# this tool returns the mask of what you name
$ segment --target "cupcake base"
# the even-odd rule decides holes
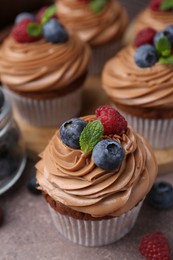
[[[82,92],[83,88],[79,87],[73,91],[63,96],[47,99],[35,99],[19,95],[6,88],[6,93],[10,98],[14,106],[17,113],[22,120],[28,124],[39,127],[57,127],[61,125],[65,121],[72,117],[78,116],[81,109],[82,99]]]
[[[98,246],[102,246],[113,243],[120,239],[128,233],[133,227],[135,223],[143,201],[141,201],[138,205],[126,213],[121,216],[109,219],[97,220],[85,220],[75,219],[67,215],[63,215],[56,211],[48,204],[50,212],[57,230],[60,233],[66,238],[73,242],[83,246],[87,246],[91,247]]]
[[[101,73],[106,62],[119,51],[122,46],[122,41],[118,40],[114,40],[109,43],[102,45],[104,46],[93,47],[92,50],[92,58],[91,63],[89,69],[89,74],[92,75],[96,75],[101,74]]]

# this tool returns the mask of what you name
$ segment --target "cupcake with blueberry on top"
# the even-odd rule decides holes
[[[68,32],[57,19],[55,6],[51,6],[39,12],[35,17],[31,14],[19,14],[15,20],[15,24],[10,35],[4,42],[0,51],[0,70],[1,80],[8,94],[11,98],[18,114],[23,120],[32,125],[42,127],[54,127],[59,125],[65,120],[73,116],[77,116],[80,111],[81,105],[82,86],[85,80],[90,60],[90,48],[76,36]]]
[[[126,117],[128,121],[135,129],[135,130],[148,139],[153,148],[159,149],[171,147],[173,146],[173,56],[172,52],[173,48],[173,25],[170,25],[162,31],[158,32],[151,28],[145,28],[138,33],[133,44],[123,49],[106,64],[102,76],[102,86],[112,102]]]
[[[117,0],[72,0],[57,0],[57,13],[60,20],[67,28],[76,33],[77,33],[82,40],[90,45],[92,49],[92,61],[90,67],[90,74],[100,74],[105,62],[117,52],[121,48],[122,44],[122,37],[127,26],[128,20],[127,12],[126,11]]]
[[[152,25],[152,28],[158,31],[162,30],[171,24],[173,24],[173,1],[171,0],[151,0],[149,4],[137,17],[132,24],[128,34],[130,38],[134,38],[136,34],[144,28],[149,27]]]
[[[67,238],[76,243],[87,246],[100,246],[112,243],[118,240],[131,230],[135,222],[144,198],[151,188],[155,179],[157,172],[157,166],[156,161],[150,147],[146,141],[129,127],[126,120],[118,111],[111,107],[105,105],[98,108],[95,114],[82,117],[83,118],[73,118],[63,123],[57,131],[41,155],[41,160],[36,164],[37,172],[36,177],[39,185],[49,206],[50,211],[58,231]]]

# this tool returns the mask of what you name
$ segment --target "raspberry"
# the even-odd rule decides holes
[[[136,36],[134,42],[134,46],[136,47],[140,47],[141,45],[148,44],[153,44],[153,39],[156,33],[157,33],[156,30],[153,29],[148,27],[149,28],[145,28],[140,31]]]
[[[120,135],[127,130],[127,122],[123,116],[116,110],[113,108],[109,106],[103,105],[105,106],[100,106],[100,107],[96,109],[96,113],[97,119],[99,119],[103,125],[104,127],[104,134],[107,135],[112,134],[116,134]]]
[[[36,41],[41,38],[40,37],[40,36],[38,37],[30,36],[27,31],[27,28],[30,23],[32,23],[34,22],[30,19],[25,19],[20,22],[14,27],[12,31],[12,35],[15,40],[20,43],[27,43]]]
[[[171,260],[170,255],[170,248],[167,240],[165,236],[160,232],[155,232],[155,233],[145,236],[142,240],[139,246],[139,250],[142,255],[146,257],[147,260]]]
[[[162,5],[163,0],[152,0],[149,5],[149,8],[153,11],[161,11],[160,8],[161,3]]]

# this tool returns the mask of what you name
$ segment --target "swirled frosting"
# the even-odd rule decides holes
[[[104,44],[115,38],[117,39],[121,36],[124,31],[127,24],[127,14],[123,7],[117,1],[113,0],[109,0],[102,11],[98,13],[93,12],[90,8],[88,4],[82,2],[77,0],[57,0],[57,8],[58,16],[60,20],[66,27],[75,32],[79,35],[81,39],[93,46],[96,46]]]
[[[27,92],[50,91],[64,88],[80,76],[87,71],[90,59],[90,48],[76,36],[69,35],[69,40],[62,44],[53,44],[44,40],[44,39],[31,43],[18,43],[10,36],[6,39],[0,50],[0,69],[1,81],[11,89],[18,91]]]
[[[172,109],[173,107],[173,65],[164,65],[158,62],[154,66],[147,68],[141,68],[136,65],[134,58],[135,50],[132,46],[128,46],[122,50],[115,56],[110,60],[107,63],[104,68],[102,76],[102,85],[107,94],[112,100],[115,104],[119,104],[131,107],[140,108],[145,108],[156,109],[161,108],[161,110]]]
[[[135,34],[145,27],[151,27],[152,25],[152,28],[158,31],[160,31],[164,29],[171,24],[173,24],[173,15],[172,11],[152,11],[152,10],[148,8],[146,9],[138,15],[134,22],[133,26],[133,30]]]
[[[81,150],[75,150],[64,145],[60,138],[59,129],[56,133],[44,151],[41,159],[36,166],[37,170],[37,179],[41,189],[55,200],[60,202],[69,207],[79,212],[87,213],[95,217],[114,216],[118,216],[129,210],[139,203],[143,199],[150,189],[156,176],[157,170],[157,165],[154,157],[148,145],[144,139],[138,135],[129,127],[126,132],[122,136],[114,135],[113,138],[121,143],[125,153],[125,157],[121,166],[117,171],[109,172],[97,167],[92,159],[91,154],[85,156]],[[82,118],[89,122],[94,120],[97,118],[93,115]]]

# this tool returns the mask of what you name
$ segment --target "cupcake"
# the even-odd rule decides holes
[[[170,1],[164,0],[151,0],[149,4],[137,17],[132,24],[130,29],[128,33],[129,39],[134,39],[135,36],[141,29],[152,26],[155,30],[160,31],[171,24],[173,24],[173,10],[172,12],[173,7],[173,3],[170,3]]]
[[[93,52],[92,63],[91,61],[90,72],[92,74],[99,74],[101,71],[106,60],[113,56],[116,52],[121,47],[122,41],[122,37],[127,25],[128,20],[126,10],[118,3],[120,2],[113,0],[105,1],[94,1],[88,0],[84,1],[78,0],[57,0],[57,13],[60,20],[67,28],[74,32],[78,34],[81,39],[86,42],[91,46]]]
[[[44,127],[54,127],[60,125],[63,121],[75,116],[80,112],[82,88],[88,69],[90,58],[90,50],[87,44],[83,43],[77,36],[70,33],[60,24],[55,15],[56,8],[52,6],[47,9],[39,22],[36,16],[25,14],[21,14],[16,18],[15,25],[10,35],[4,42],[0,51],[0,72],[1,80],[6,91],[12,100],[19,116],[26,122],[35,126]]]
[[[134,225],[143,201],[146,195],[151,188],[157,173],[157,165],[154,156],[148,143],[128,126],[126,120],[114,108],[107,106],[101,106],[96,110],[96,114],[87,116],[80,118],[72,118],[61,125],[41,155],[41,160],[36,164],[37,172],[36,177],[40,188],[47,202],[54,222],[58,232],[73,242],[86,246],[101,246],[112,243],[120,239],[131,230]]]
[[[102,84],[103,88],[113,104],[121,111],[128,120],[129,124],[133,126],[135,130],[148,139],[153,148],[167,148],[173,146],[173,64],[173,57],[172,53],[173,39],[173,26],[171,25],[162,31],[158,32],[151,28],[144,29],[137,34],[133,45],[130,45],[122,50],[105,65],[102,76]]]

